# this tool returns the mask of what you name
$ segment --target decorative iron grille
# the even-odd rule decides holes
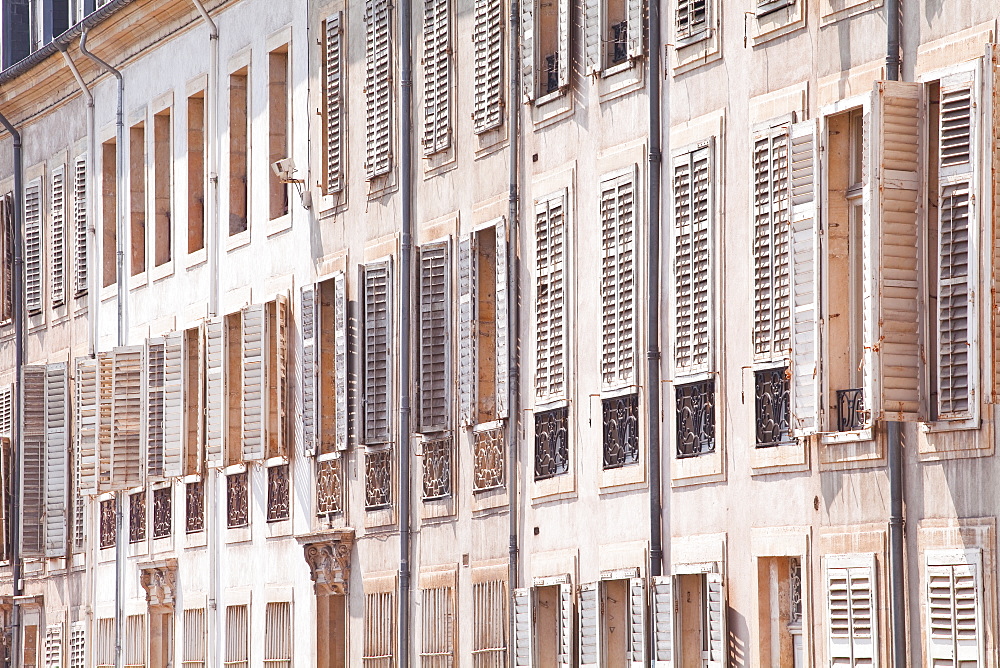
[[[789,561],[789,572],[790,624],[800,623],[802,619],[802,575],[801,560],[797,557],[792,557]]]
[[[392,502],[392,450],[369,451],[365,453],[366,509],[373,510],[389,506]]]
[[[545,92],[546,94],[554,92],[559,89],[559,53],[555,52],[545,56],[545,66],[544,70]]]
[[[756,447],[768,447],[786,444],[792,441],[790,426],[790,382],[787,368],[780,368],[755,371],[756,442]]]
[[[116,500],[112,498],[100,502],[100,548],[106,548],[114,547],[116,543]]]
[[[504,429],[501,425],[494,428],[474,432],[474,458],[473,485],[474,491],[482,491],[502,487],[505,483],[504,477],[505,463]]]
[[[248,526],[249,522],[249,472],[245,472],[227,475],[227,528],[236,528]]]
[[[452,440],[450,436],[443,438],[425,441],[423,445],[423,500],[431,500],[449,496],[452,492]]]
[[[868,414],[864,406],[864,400],[863,389],[857,389],[837,390],[837,404],[838,410],[837,431],[853,431],[863,429],[867,423]]]
[[[675,389],[676,401],[677,456],[681,458],[713,452],[715,448],[715,428],[714,397],[715,383],[714,378],[682,385],[677,385]]]
[[[337,458],[319,462],[317,466],[316,500],[317,508],[317,517],[328,518],[343,511],[342,498],[342,459]]]
[[[602,400],[603,416],[603,463],[605,470],[639,462],[639,444],[638,440],[639,424],[638,394],[632,394]]]
[[[146,496],[145,492],[139,492],[129,496],[129,543],[135,543],[140,542],[146,539]]]
[[[627,60],[628,56],[628,37],[627,20],[611,25],[611,50],[612,56],[611,60],[612,64],[618,64]]]
[[[569,468],[568,417],[568,407],[562,407],[535,414],[535,479],[540,480],[550,478],[567,472]]]
[[[152,530],[154,539],[169,537],[172,532],[172,487],[166,487],[153,490],[153,523]]]
[[[267,522],[286,520],[290,517],[290,488],[289,465],[283,465],[268,467]]]
[[[186,533],[194,533],[203,531],[205,527],[204,518],[204,490],[203,481],[199,481],[186,483]]]

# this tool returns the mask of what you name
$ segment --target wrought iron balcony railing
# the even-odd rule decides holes
[[[864,396],[863,389],[857,389],[837,390],[837,430],[842,432],[859,430],[865,428],[868,422],[868,412],[864,406]]]
[[[790,425],[790,382],[787,367],[755,371],[756,447],[770,447],[793,442]]]
[[[639,462],[639,414],[637,393],[624,396],[604,399],[602,403],[603,423],[603,465],[605,469],[617,468]]]
[[[535,414],[535,462],[534,471],[536,480],[547,479],[568,472],[569,468],[568,415],[568,407],[562,407]]]
[[[700,381],[676,386],[675,393],[675,412],[677,436],[677,456],[681,458],[695,456],[715,451],[715,413],[714,409],[715,393],[715,382],[713,378]]]

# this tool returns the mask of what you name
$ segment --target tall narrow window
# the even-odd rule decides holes
[[[292,626],[291,603],[285,602],[273,602],[267,604],[265,612],[265,636],[264,640],[265,650],[264,664],[269,668],[290,668],[292,658]]]
[[[248,231],[249,193],[249,170],[250,140],[249,129],[250,117],[248,112],[249,106],[248,68],[244,67],[230,75],[229,80],[229,235],[235,235]]]
[[[934,666],[942,665],[975,666],[987,665],[983,610],[984,590],[982,582],[982,554],[978,549],[948,551],[928,551],[925,555],[925,605],[927,612],[925,620],[925,636],[929,665]]]
[[[137,492],[129,495],[129,543],[136,543],[146,540],[146,492]]]
[[[243,385],[242,348],[242,312],[236,312],[225,316],[225,329],[224,352],[225,376],[226,432],[224,442],[225,453],[224,460],[226,465],[238,464],[243,461],[242,446],[242,389]]]
[[[332,278],[310,286],[304,286],[301,292],[302,381],[302,414],[304,449],[307,454],[327,455],[347,448],[347,347],[346,276],[340,271]]]
[[[501,668],[507,665],[508,626],[507,583],[502,580],[493,580],[473,584],[473,668]]]
[[[205,608],[184,610],[183,617],[183,650],[182,659],[184,668],[201,668],[205,665],[206,657],[206,631]]]
[[[171,203],[172,185],[172,141],[171,112],[169,108],[154,115],[153,122],[154,134],[153,138],[154,200],[154,246],[153,250],[155,266],[160,266],[169,262],[172,257],[172,207]]]
[[[343,77],[344,59],[343,12],[336,12],[327,19],[325,23],[324,100],[326,124],[325,133],[326,177],[325,192],[329,194],[341,191],[344,186],[344,144],[346,125],[344,121],[344,81]]]
[[[114,668],[116,664],[115,633],[115,618],[104,618],[97,620],[96,629],[96,638],[94,654],[94,661],[97,668]]]
[[[803,613],[803,577],[801,557],[762,557],[757,559],[758,618],[762,621],[759,635],[761,664],[768,666],[778,666],[782,665],[801,666],[804,658]]]
[[[50,269],[50,298],[52,307],[58,307],[64,305],[66,300],[66,259],[67,255],[66,224],[67,199],[66,184],[66,172],[64,167],[59,167],[53,172],[51,180],[50,235],[50,251],[49,255]]]
[[[68,659],[68,664],[69,668],[85,668],[86,664],[87,640],[87,622],[82,620],[71,623],[70,632]]]
[[[476,0],[474,11],[474,27],[473,38],[475,58],[474,81],[474,109],[473,113],[474,129],[476,133],[482,133],[501,126],[503,119],[504,52],[504,16],[502,0]]]
[[[146,632],[146,619],[144,615],[131,615],[125,619],[125,636],[122,651],[122,664],[128,668],[143,668],[147,665],[146,658],[146,647],[147,643]]]
[[[419,250],[420,258],[419,288],[420,292],[419,328],[420,353],[418,358],[420,391],[420,432],[431,433],[447,430],[450,426],[451,405],[448,399],[448,390],[451,385],[451,346],[449,307],[450,299],[451,267],[448,243],[427,244]]]
[[[102,186],[101,198],[102,206],[102,231],[101,235],[102,255],[102,287],[108,287],[115,284],[117,275],[116,253],[117,249],[117,183],[116,178],[117,152],[115,139],[102,144],[102,170],[101,174]]]
[[[225,665],[229,668],[248,668],[249,664],[249,605],[238,605],[226,607],[225,650]]]
[[[205,171],[206,123],[204,90],[189,97],[187,101],[187,159],[188,163],[187,178],[188,199],[187,204],[188,231],[187,238],[187,253],[193,253],[205,248]]]
[[[373,593],[365,592],[364,620],[363,667],[368,668],[380,668],[393,666],[395,662],[396,630],[396,616],[394,591]]]
[[[571,58],[569,44],[570,27],[570,0],[554,0],[548,1],[530,0],[521,5],[522,30],[521,35],[522,80],[525,96],[530,100],[540,97],[543,103],[548,96],[565,91],[569,85]]]
[[[455,640],[457,621],[453,585],[421,589],[421,627],[422,631],[420,660],[422,668],[436,668],[453,665],[455,661]]]
[[[44,257],[42,221],[42,179],[35,179],[24,187],[24,271],[25,309],[30,316],[42,313],[44,286],[43,278],[44,266]]]
[[[425,154],[430,155],[448,149],[451,144],[451,93],[453,76],[451,0],[430,0],[424,3],[424,126],[423,141]]]
[[[288,213],[289,199],[289,187],[270,166],[278,161],[290,158],[288,135],[289,135],[289,98],[288,69],[289,65],[288,46],[284,45],[268,54],[268,87],[269,167],[269,204],[270,218],[275,219]]]
[[[146,137],[144,122],[130,127],[129,138],[129,164],[130,206],[131,276],[143,273],[146,269]]]
[[[366,171],[369,179],[388,174],[392,167],[392,89],[391,9],[389,0],[365,0],[366,47],[366,82],[365,86],[366,104]]]
[[[195,327],[185,330],[183,336],[183,407],[184,443],[181,455],[181,471],[183,475],[200,474],[204,450],[204,422],[205,408],[204,385],[205,378],[204,369],[204,342],[201,327]]]

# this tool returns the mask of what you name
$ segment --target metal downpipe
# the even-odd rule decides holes
[[[906,618],[906,592],[904,530],[904,495],[902,475],[903,464],[902,457],[901,422],[888,422],[888,468],[890,488],[889,544],[890,550],[889,558],[891,597],[891,619],[892,662],[893,668],[907,668]]]

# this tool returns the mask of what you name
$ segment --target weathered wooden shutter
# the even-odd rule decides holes
[[[387,260],[366,265],[362,269],[362,283],[364,307],[364,332],[363,336],[364,350],[364,435],[366,443],[386,443],[391,437],[392,375],[392,360],[391,349],[394,344],[391,313],[392,303],[391,265]]]
[[[369,179],[386,174],[392,169],[392,100],[391,25],[389,0],[366,0],[365,9],[366,37],[366,83],[365,87],[367,111],[366,138],[366,171]]]
[[[419,341],[420,345],[419,364],[420,413],[419,426],[421,433],[431,433],[446,430],[451,426],[451,403],[448,398],[451,381],[450,291],[451,267],[449,247],[447,242],[423,245],[419,251],[420,272],[419,277]]]
[[[429,155],[446,149],[450,146],[451,127],[450,101],[452,84],[451,5],[450,0],[424,0],[424,53],[423,57],[424,77],[424,133],[423,138],[424,152]]]
[[[69,668],[85,668],[86,664],[86,640],[87,622],[83,620],[71,623],[70,630],[69,652],[68,663]]]
[[[521,23],[520,37],[521,45],[520,51],[522,72],[521,76],[522,88],[525,102],[532,102],[535,98],[536,87],[535,72],[536,72],[534,47],[535,39],[535,0],[526,0],[520,3]]]
[[[44,553],[44,515],[46,503],[45,494],[45,459],[46,421],[45,400],[46,366],[25,366],[23,370],[23,393],[21,465],[21,545],[22,557],[41,557]]]
[[[267,390],[264,407],[265,415],[266,440],[265,457],[287,457],[286,441],[288,432],[287,415],[288,379],[287,375],[288,345],[288,299],[286,295],[277,295],[274,301],[266,305],[267,318],[266,337],[266,344],[265,386]]]
[[[348,350],[347,327],[347,310],[348,302],[346,282],[346,276],[343,272],[339,272],[333,277],[334,287],[334,331],[335,395],[336,426],[335,441],[337,449],[342,451],[347,449],[349,444],[348,387]]]
[[[53,171],[51,183],[50,234],[50,252],[49,256],[50,270],[50,299],[53,307],[62,306],[66,300],[66,204],[65,167],[59,167]]]
[[[558,34],[558,83],[560,91],[565,91],[570,82],[570,74],[572,59],[572,54],[570,48],[570,42],[572,29],[571,20],[571,0],[558,0],[558,24],[557,28]]]
[[[978,303],[977,299],[979,214],[978,167],[981,162],[979,146],[979,116],[978,83],[975,70],[950,76],[941,80],[940,90],[938,173],[937,305],[936,324],[937,405],[933,409],[937,419],[978,419],[979,394]]]
[[[12,476],[14,467],[12,440],[11,436],[0,436],[0,489],[7,502],[0,503],[0,559],[6,561],[10,560],[13,547],[11,537],[14,521],[10,513],[10,497],[13,484]]]
[[[514,666],[530,668],[534,665],[533,641],[534,629],[533,619],[534,615],[532,591],[528,588],[516,588],[513,592],[514,636]]]
[[[574,623],[573,612],[574,606],[572,584],[558,584],[559,598],[559,613],[558,617],[559,635],[559,640],[557,660],[557,665],[571,665],[573,658],[573,645]]]
[[[97,494],[97,468],[98,462],[97,439],[98,403],[97,363],[95,359],[83,357],[76,360],[74,379],[75,388],[74,397],[75,408],[74,413],[75,424],[74,428],[76,477],[79,482],[77,494]]]
[[[14,405],[13,384],[0,386],[0,438],[13,439],[13,427]]]
[[[243,380],[241,409],[242,417],[242,452],[244,461],[259,461],[263,459],[266,440],[266,433],[265,396],[266,398],[265,359],[266,322],[264,305],[257,304],[242,308],[242,338],[241,343]]]
[[[908,421],[920,420],[921,331],[919,312],[919,281],[917,262],[918,225],[920,208],[920,112],[922,83],[881,81],[875,83],[869,127],[871,153],[865,186],[866,213],[875,226],[866,230],[865,239],[873,241],[864,254],[866,283],[865,334],[865,356],[866,400],[871,396],[872,418]]]
[[[113,368],[112,389],[113,393],[112,414],[112,486],[118,490],[128,489],[142,484],[141,439],[142,415],[142,388],[144,347],[140,346],[114,348],[113,354]]]
[[[64,645],[63,624],[61,623],[49,624],[46,627],[44,641],[44,660],[46,668],[63,668],[63,657]]]
[[[821,414],[819,360],[820,343],[819,290],[818,274],[820,251],[819,218],[817,214],[819,178],[818,146],[815,120],[792,125],[789,134],[789,179],[791,231],[792,293],[792,402],[793,433],[800,437],[820,430]]]
[[[926,607],[927,612],[926,633],[928,664],[931,668],[958,666],[965,668],[978,668],[986,665],[985,656],[986,644],[983,631],[983,593],[981,571],[981,556],[978,549],[954,552],[926,552],[925,557]]]
[[[25,307],[29,315],[34,315],[42,312],[43,286],[42,212],[41,207],[41,179],[35,179],[26,186],[24,192],[24,224],[25,264]]]
[[[343,89],[342,84],[343,62],[343,39],[342,20],[343,12],[337,11],[325,21],[325,87],[327,148],[327,193],[340,192],[344,185],[343,152]]]
[[[852,668],[877,668],[879,652],[878,635],[878,609],[875,598],[875,566],[874,555],[839,555],[835,558],[827,557],[826,579],[828,650],[829,660],[834,667],[842,665]]]
[[[316,454],[318,446],[319,406],[321,402],[317,381],[319,353],[317,343],[321,338],[316,334],[320,323],[317,290],[315,285],[308,285],[301,288],[301,320],[300,329],[302,340],[302,396],[303,452],[305,456],[312,456]]]
[[[644,53],[645,46],[644,41],[645,28],[643,19],[644,15],[644,0],[626,0],[627,4],[627,13],[626,24],[627,38],[628,58],[633,59],[640,58]]]
[[[0,198],[0,221],[3,243],[2,258],[2,294],[0,294],[0,322],[9,323],[13,318],[13,288],[14,254],[14,215],[13,192],[8,192]]]
[[[495,353],[496,358],[495,373],[495,405],[498,418],[503,419],[508,417],[509,395],[510,390],[509,381],[510,355],[508,277],[508,250],[506,221],[502,218],[495,223]]]
[[[165,340],[161,338],[147,339],[146,345],[147,349],[146,354],[147,367],[146,380],[147,396],[145,412],[146,422],[145,432],[146,450],[146,468],[147,478],[158,479],[163,477],[164,467],[165,367]]]
[[[201,474],[201,464],[204,458],[205,422],[205,361],[204,324],[193,329],[194,336],[185,335],[184,344],[185,348],[184,353],[185,375],[184,406],[185,434],[182,463],[182,475]]]
[[[600,666],[602,662],[602,648],[601,631],[603,616],[602,610],[603,598],[600,583],[594,582],[579,585],[579,667]]]
[[[476,348],[478,327],[476,277],[477,279],[477,252],[474,234],[460,240],[458,247],[458,292],[459,394],[459,411],[461,424],[469,426],[477,423],[478,411],[476,406],[477,390],[477,359]]]
[[[585,74],[600,74],[603,68],[603,27],[605,22],[603,16],[605,3],[601,0],[584,0],[584,36]]]
[[[62,557],[66,555],[67,535],[67,511],[69,503],[68,487],[69,483],[68,402],[68,371],[66,363],[47,364],[45,379],[45,420],[46,424],[45,445],[45,551],[47,557]]]
[[[603,181],[601,189],[602,248],[601,297],[602,315],[602,383],[606,388],[635,383],[636,308],[635,303],[635,168],[626,173]]]
[[[503,3],[499,0],[476,0],[474,10],[474,30],[473,37],[475,62],[474,75],[474,109],[473,113],[474,131],[478,134],[499,127],[503,121],[503,94],[504,72],[503,46],[504,42],[503,23]]]
[[[97,361],[96,374],[98,410],[97,419],[97,456],[98,492],[111,491],[112,473],[113,397],[113,385],[114,355],[111,351],[97,353]]]
[[[631,578],[628,584],[629,588],[628,611],[629,616],[628,627],[628,640],[629,664],[630,668],[642,668],[647,665],[645,661],[646,653],[646,620],[647,598],[645,584],[643,578]]]
[[[707,668],[723,668],[728,665],[727,658],[728,639],[727,634],[727,619],[728,609],[724,582],[722,574],[716,573],[706,573],[705,578],[707,593],[707,631],[708,635],[707,650]]]
[[[88,158],[86,153],[75,159],[74,187],[74,247],[75,251],[74,274],[75,296],[79,297],[87,293],[88,287],[88,221],[87,164]]]
[[[185,357],[184,352],[184,332],[174,332],[164,337],[163,397],[163,474],[170,479],[183,475],[183,457],[185,437],[184,402]]]
[[[991,139],[987,142],[988,152],[983,159],[991,164],[1000,166],[1000,107],[1000,44],[987,44],[984,60],[987,97],[983,107],[989,107],[992,113],[984,119],[983,130]],[[989,311],[992,317],[991,339],[992,343],[992,403],[1000,403],[1000,278],[995,271],[990,271],[991,280],[987,283],[991,301]],[[984,209],[984,219],[992,220],[992,224],[985,228],[987,235],[992,235],[992,239],[1000,238],[1000,169],[990,169],[990,177],[984,183],[988,189],[988,195],[992,203],[992,209]],[[1000,266],[1000,244],[992,243],[988,257],[992,267]]]
[[[674,343],[675,373],[697,373],[711,370],[713,353],[712,340],[712,274],[714,270],[711,250],[714,215],[712,143],[675,158],[673,166],[674,226]]]
[[[205,385],[206,421],[206,464],[210,467],[223,465],[224,456],[224,435],[226,431],[227,400],[225,382],[225,323],[219,320],[212,320],[205,323],[206,337],[206,380]]]
[[[565,260],[565,227],[566,190],[554,196],[537,202],[535,213],[536,254],[535,331],[536,344],[535,391],[537,399],[559,398],[565,393],[566,369]]]
[[[677,0],[675,20],[676,39],[687,42],[700,37],[708,30],[708,0]]]

